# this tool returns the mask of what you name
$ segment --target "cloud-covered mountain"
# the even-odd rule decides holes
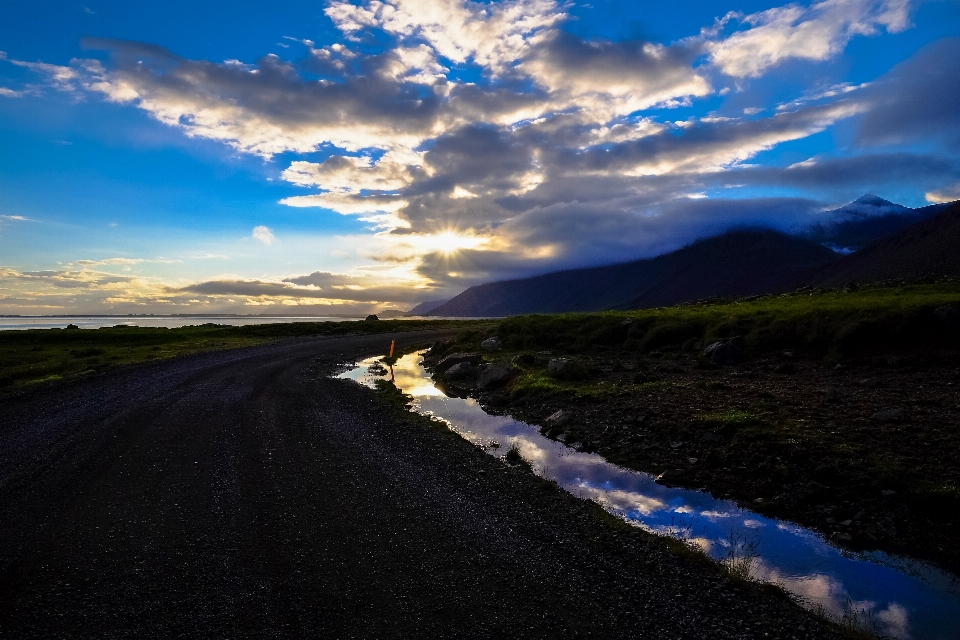
[[[838,255],[816,243],[769,230],[739,230],[696,242],[679,250],[654,258],[598,268],[562,271],[531,278],[491,283],[473,287],[433,310],[430,315],[447,316],[501,316],[530,313],[549,313],[657,307],[717,296],[747,296],[793,289],[807,281],[813,273],[836,260]]]
[[[960,277],[960,202],[956,202],[933,216],[905,228],[890,236],[874,241],[855,253],[846,256],[827,267],[813,278],[813,282],[819,286],[840,286],[851,282],[864,283],[939,278],[945,276]]]
[[[889,235],[938,213],[947,207],[947,203],[937,204],[915,209],[902,206],[872,195],[867,194],[848,205],[822,214],[826,221],[817,224],[805,231],[802,235],[844,254],[855,251],[875,240]]]

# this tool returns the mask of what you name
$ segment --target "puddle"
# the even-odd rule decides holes
[[[877,552],[856,554],[836,549],[818,534],[788,522],[774,520],[743,509],[730,501],[714,499],[709,493],[661,486],[651,475],[622,468],[594,454],[580,452],[541,435],[536,427],[510,418],[486,414],[475,399],[449,398],[435,386],[421,363],[421,354],[411,354],[401,357],[391,370],[395,385],[414,398],[413,410],[445,420],[455,432],[496,456],[502,456],[514,445],[538,475],[553,480],[574,495],[591,499],[646,530],[689,540],[720,561],[728,560],[732,555],[753,579],[777,583],[815,607],[820,606],[837,619],[854,612],[884,635],[921,640],[956,639],[960,628],[960,585],[949,575],[927,564]],[[375,365],[381,358],[370,358],[339,376],[372,386],[377,379],[391,377],[391,372]]]

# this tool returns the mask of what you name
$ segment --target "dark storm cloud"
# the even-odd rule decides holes
[[[698,199],[682,198],[646,208],[643,213],[602,205],[574,202],[533,209],[514,218],[496,229],[522,247],[551,247],[551,251],[537,255],[514,251],[462,251],[453,256],[434,254],[424,258],[419,272],[444,286],[455,289],[493,280],[522,277],[558,270],[600,265],[656,256],[679,248],[697,239],[741,227],[791,230],[809,225],[822,207],[817,201],[801,198]]]
[[[960,162],[952,158],[902,152],[898,153],[880,153],[837,158],[819,158],[785,167],[743,167],[732,173],[714,176],[704,176],[703,184],[714,187],[733,182],[740,184],[756,186],[785,186],[808,189],[812,192],[857,189],[868,191],[877,190],[880,184],[887,188],[917,186],[926,189],[935,187],[955,179],[960,173]]]
[[[857,140],[863,144],[895,144],[924,139],[943,143],[957,150],[960,146],[960,38],[946,38],[926,47],[909,59],[897,66],[883,78],[868,88],[865,98],[871,101],[871,109],[864,116],[858,132]]]

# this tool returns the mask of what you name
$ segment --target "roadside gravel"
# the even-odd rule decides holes
[[[597,508],[520,469],[510,468],[425,418],[407,413],[393,398],[329,376],[339,363],[378,353],[394,338],[400,347],[437,340],[450,332],[291,340],[261,347],[196,355],[5,396],[0,407],[0,637],[292,637],[381,638],[438,637],[839,638],[834,628],[810,616],[773,589],[729,580],[714,565],[661,539],[613,522]]]

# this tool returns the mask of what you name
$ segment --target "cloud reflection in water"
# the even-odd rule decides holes
[[[955,638],[960,625],[960,599],[954,579],[929,565],[876,552],[860,555],[843,552],[829,545],[821,536],[791,523],[774,520],[740,508],[733,502],[713,498],[709,493],[660,486],[651,475],[618,467],[598,455],[580,452],[541,435],[536,428],[506,416],[487,415],[473,398],[450,398],[434,387],[417,354],[407,354],[392,367],[396,386],[413,397],[413,410],[440,418],[466,439],[481,446],[496,440],[506,446],[486,451],[499,457],[513,444],[538,475],[553,480],[575,496],[596,501],[610,511],[651,532],[683,538],[718,560],[724,560],[732,547],[751,546],[758,554],[750,566],[750,578],[778,584],[810,605],[819,606],[835,617],[861,609],[881,633],[898,638],[931,639]],[[341,376],[370,386],[381,376],[368,369],[380,359],[371,357]]]

